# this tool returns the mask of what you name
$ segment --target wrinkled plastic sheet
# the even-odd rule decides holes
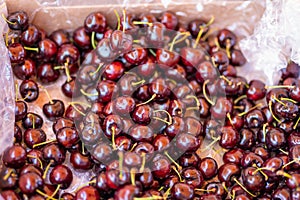
[[[240,41],[239,46],[244,53],[248,61],[246,65],[238,69],[240,75],[244,76],[249,80],[254,78],[263,80],[270,84],[275,83],[278,76],[278,70],[286,65],[287,62],[290,58],[299,64],[300,58],[299,54],[300,38],[294,33],[299,33],[300,26],[291,26],[297,22],[296,13],[300,11],[300,5],[295,6],[295,1],[291,0],[267,1],[255,0],[243,1],[207,0],[197,1],[193,0],[179,1],[163,0],[159,1],[149,0],[137,1],[129,0],[119,1],[105,0],[98,4],[90,0],[84,2],[77,0],[68,1],[64,0],[50,1],[32,0],[29,5],[27,1],[6,0],[9,12],[13,12],[19,10],[25,10],[29,15],[32,23],[44,29],[49,33],[60,28],[71,30],[81,26],[85,17],[91,12],[96,11],[101,11],[107,18],[109,24],[112,28],[116,26],[116,20],[113,10],[115,9],[120,13],[125,8],[129,12],[139,15],[142,13],[148,12],[158,16],[164,11],[169,10],[175,12],[179,17],[180,22],[184,27],[190,21],[194,19],[201,18],[208,20],[215,15],[215,22],[211,28],[227,28],[233,31],[237,34]],[[0,121],[0,145],[4,144],[8,145],[12,143],[13,135],[13,111],[14,83],[12,77],[6,48],[1,37],[0,42],[0,82],[4,87],[0,87],[0,106],[1,117],[5,119]],[[74,173],[74,180],[71,186],[66,190],[73,193],[78,187],[87,183],[89,178],[93,173],[92,171],[83,173],[72,169]],[[58,98],[64,100],[66,106],[69,101],[58,89],[65,80],[65,77],[61,76],[55,84],[46,87],[52,98]],[[42,89],[40,96],[36,102],[29,104],[29,110],[37,113],[43,116],[41,108],[44,103],[49,101]],[[43,128],[48,135],[49,140],[55,137],[52,131],[52,122],[45,120]],[[222,158],[222,153],[210,150],[211,151],[202,152],[202,156],[210,156],[221,162]],[[206,146],[211,141],[204,141],[202,146]],[[0,20],[2,33],[4,21]],[[67,156],[65,164],[69,165]],[[5,8],[3,5],[3,11],[5,14]]]

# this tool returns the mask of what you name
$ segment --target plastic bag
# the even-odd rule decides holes
[[[8,55],[8,51],[5,45],[4,39],[1,35],[6,32],[8,27],[5,21],[1,17],[0,22],[0,86],[1,84],[0,91],[0,154],[9,146],[13,143],[14,129],[14,111],[15,107],[14,98],[14,85],[12,72]],[[5,15],[7,13],[6,6],[3,1],[0,1],[0,13]]]
[[[133,1],[128,0],[122,1],[101,1],[101,4],[95,6],[94,1],[85,1],[83,6],[82,1],[53,1],[44,1],[32,0],[30,4],[26,1],[10,0],[6,2],[10,12],[23,10],[28,13],[32,23],[44,29],[49,33],[59,28],[68,29],[73,29],[82,25],[84,18],[91,12],[96,11],[100,11],[106,16],[110,26],[116,27],[116,19],[113,10],[116,9],[121,13],[122,9],[126,8],[127,12],[139,14],[146,12],[152,13],[158,16],[164,11],[169,10],[174,12],[179,16],[180,24],[185,25],[191,20],[201,18],[208,20],[213,16],[215,17],[215,23],[211,26],[214,28],[228,28],[236,33],[240,39],[245,38],[251,35],[255,26],[259,22],[264,10],[265,2],[260,0],[254,1],[212,1],[208,0],[198,1],[193,0],[181,1],[170,1],[166,0],[158,1]],[[93,172],[91,169],[89,173],[79,172],[73,169],[69,162],[68,156],[66,162],[74,172],[74,180],[71,186],[65,191],[70,192],[74,192],[79,187],[87,183],[90,176]],[[65,76],[60,78],[55,85],[46,86],[49,93],[52,98],[58,98],[64,100],[65,106],[70,99],[66,98],[59,89],[61,85],[65,80]],[[49,100],[45,97],[45,93],[41,90],[40,96],[36,102],[29,104],[29,111],[34,111],[43,116],[41,106]],[[48,134],[46,138],[50,139],[54,137],[52,130],[52,122],[46,120],[43,126],[43,130]],[[205,155],[214,157],[220,161],[222,156],[212,151],[207,151]],[[248,71],[241,75],[244,75],[251,71],[253,72],[251,67],[247,65]],[[203,146],[207,145],[208,142],[204,142]],[[40,105],[39,108],[36,104]]]

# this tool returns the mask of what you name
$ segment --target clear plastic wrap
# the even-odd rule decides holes
[[[9,146],[13,143],[14,128],[14,85],[12,72],[8,55],[8,51],[5,45],[4,39],[1,35],[6,32],[8,27],[5,21],[1,17],[0,22],[0,79],[0,86],[1,84],[0,93],[0,150],[0,154]],[[0,13],[6,15],[7,11],[5,3],[2,1],[0,1]]]
[[[200,18],[208,20],[213,16],[216,18],[212,28],[227,28],[235,32],[238,36],[239,40],[251,36],[255,26],[259,21],[264,11],[265,2],[260,0],[254,1],[219,1],[204,0],[200,1],[190,0],[185,1],[151,0],[144,0],[136,1],[132,0],[116,1],[106,0],[96,5],[94,1],[87,1],[83,2],[78,0],[70,1],[64,0],[56,1],[32,0],[29,5],[27,1],[6,0],[8,11],[11,12],[22,10],[26,11],[29,15],[31,22],[49,33],[57,29],[61,28],[70,30],[74,29],[83,24],[83,20],[90,12],[97,11],[101,11],[107,18],[109,24],[112,28],[116,26],[116,19],[113,10],[115,9],[121,12],[124,7],[128,12],[135,13],[137,16],[144,12],[148,12],[158,16],[163,12],[169,10],[175,12],[179,19],[181,25],[186,26],[189,21]],[[66,163],[73,170],[74,176],[73,184],[65,191],[70,192],[74,192],[77,188],[86,184],[93,171],[85,172],[75,171],[69,163],[69,159],[67,156]],[[66,104],[71,100],[64,96],[59,88],[65,80],[65,77],[60,77],[56,83],[45,87],[53,99],[57,98],[62,99]],[[29,111],[33,111],[43,116],[42,109],[42,105],[49,101],[43,90],[40,90],[40,96],[36,102],[28,104]],[[10,87],[5,87],[7,96],[10,98],[9,104],[13,111],[13,82],[10,69],[6,74],[9,74],[9,83],[2,83]],[[43,126],[43,130],[47,133],[47,138],[52,139],[55,137],[52,130],[52,122],[46,120]],[[210,156],[221,162],[221,155],[212,150],[204,152],[203,156]],[[12,144],[13,128],[13,120],[6,124],[11,129],[8,135],[10,135],[8,144]],[[9,68],[8,60],[6,56],[6,67],[7,71]],[[2,51],[6,50],[5,45],[1,43]],[[204,141],[203,146],[207,145],[210,141]],[[9,113],[12,119],[13,112]],[[244,66],[250,69],[251,66]],[[0,142],[5,142],[1,138]]]

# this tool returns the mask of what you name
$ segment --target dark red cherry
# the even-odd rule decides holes
[[[227,195],[227,193],[222,184],[223,183],[217,182],[211,182],[207,184],[205,189],[208,190],[208,194],[212,194],[217,195],[221,198],[225,198]]]
[[[300,159],[300,145],[296,145],[289,148],[289,157],[291,161],[298,160]],[[300,164],[299,166],[299,163],[296,162],[292,165],[291,166],[296,169],[299,168]]]
[[[43,118],[37,114],[29,112],[27,113],[26,114],[22,120],[22,125],[25,129],[32,128],[37,128],[37,129],[42,127],[43,123]]]
[[[23,46],[19,43],[13,43],[8,46],[8,50],[10,61],[13,64],[21,64],[25,61],[26,57],[26,52]]]
[[[76,197],[72,194],[65,192],[63,193],[62,193],[60,197],[61,199],[62,200],[74,200],[75,198]]]
[[[240,135],[237,130],[230,126],[225,126],[220,129],[221,135],[221,139],[219,141],[219,145],[224,148],[227,149],[229,149],[233,148],[239,143],[240,139]]]
[[[221,182],[225,182],[226,186],[229,186],[233,184],[233,182],[234,178],[238,179],[241,173],[239,166],[233,163],[226,163],[221,166],[220,167],[218,171],[218,178]]]
[[[100,81],[97,86],[97,90],[99,94],[99,100],[102,102],[107,102],[111,101],[112,95],[117,92],[117,84],[116,86],[115,82],[108,80],[102,80],[104,81]]]
[[[115,61],[108,64],[104,67],[104,70],[102,74],[101,73],[101,77],[106,79],[109,80],[116,81],[120,78],[121,78],[123,74],[125,69],[124,70],[124,66],[121,62],[117,61]]]
[[[261,99],[265,97],[266,93],[265,84],[262,82],[258,80],[252,80],[251,82],[250,80],[249,87],[246,94],[247,94],[247,98],[251,100],[256,101]]]
[[[37,71],[37,77],[41,83],[46,84],[55,82],[58,78],[59,78],[60,74],[59,70],[55,70],[52,64],[50,63],[44,63],[40,65],[39,64]]]
[[[291,199],[291,192],[288,188],[284,187],[283,188],[279,188],[275,190],[272,194],[272,199],[289,200]]]
[[[250,129],[244,129],[240,130],[240,138],[239,147],[243,149],[249,149],[255,145],[256,140],[254,132]]]
[[[241,164],[241,160],[243,157],[244,152],[243,151],[243,150],[238,148],[236,149],[232,149],[226,152],[225,153],[223,156],[223,162],[226,163],[233,163],[239,165]]]
[[[166,99],[170,94],[170,90],[167,85],[165,79],[161,78],[158,78],[153,81],[152,82],[149,87],[148,90],[151,96],[154,95],[155,95],[155,98],[161,100]]]
[[[237,39],[235,34],[231,31],[227,29],[224,29],[220,30],[217,37],[218,37],[218,40],[220,44],[223,48],[226,48],[228,44],[230,48],[234,46],[236,43]]]
[[[73,127],[75,126],[74,121],[71,120],[66,118],[60,117],[62,118],[57,119],[53,124],[52,128],[54,133],[57,134],[58,131],[63,128],[68,127]]]
[[[66,80],[62,85],[61,87],[62,91],[65,96],[70,98],[74,97],[74,98],[78,97],[81,93],[80,92],[80,85],[78,84],[76,84],[76,77],[72,76],[71,75],[70,80]]]
[[[121,188],[117,189],[117,190],[114,195],[114,199],[116,200],[133,199],[134,199],[135,196],[139,195],[140,189],[139,190],[138,186],[128,185],[126,185]]]
[[[34,129],[28,128],[30,129],[26,129],[24,133],[24,142],[29,148],[33,148],[34,145],[37,144],[41,143],[46,141],[46,133],[41,129]]]
[[[181,200],[186,199],[184,200],[189,200],[193,199],[194,195],[194,188],[190,185],[186,183],[177,183],[172,187],[171,192],[171,194],[172,198],[177,200]]]
[[[80,27],[76,29],[73,33],[73,37],[72,37],[74,42],[79,48],[84,49],[89,49],[91,46],[91,39],[89,34],[84,27]]]
[[[199,83],[203,83],[205,80],[209,80],[212,81],[216,79],[219,73],[218,72],[211,62],[207,61],[204,61],[197,66],[196,79]]]
[[[8,148],[4,151],[2,159],[5,166],[13,168],[20,168],[25,164],[26,160],[26,153],[25,149],[21,146],[17,145],[14,145]]]
[[[281,118],[287,119],[290,120],[294,120],[297,116],[299,112],[299,110],[298,105],[290,101],[282,100],[282,103],[276,102],[274,106],[274,111],[276,115],[277,116]]]
[[[54,99],[49,102],[43,105],[43,112],[46,117],[51,121],[53,121],[63,116],[65,111],[65,107],[63,102],[62,101],[57,99]]]
[[[154,138],[153,142],[153,145],[156,151],[160,151],[164,150],[169,147],[170,141],[169,137],[164,135],[158,135]]]
[[[184,65],[193,66],[191,67],[196,67],[202,62],[205,60],[205,52],[201,49],[196,49],[188,47],[183,47],[180,52],[181,56],[181,61],[182,61]]]
[[[16,170],[11,168],[7,168],[4,166],[2,166],[2,168],[0,172],[1,181],[0,184],[0,188],[1,186],[2,190],[4,189],[13,189],[18,186],[17,185],[18,178]],[[5,176],[8,174],[9,174],[9,177]],[[15,175],[17,176],[14,176]]]
[[[133,39],[131,35],[129,34],[123,33],[125,32],[118,30],[116,30],[112,32],[110,39],[110,41],[112,49],[116,51],[127,52],[132,48]]]
[[[157,154],[153,159],[152,166],[152,170],[155,177],[161,179],[167,176],[171,171],[170,163],[168,159],[165,157],[159,154]]]
[[[255,193],[263,190],[265,185],[265,180],[263,175],[259,172],[257,172],[255,173],[256,168],[252,167],[247,167],[249,168],[244,169],[242,173],[242,177],[243,183],[248,190]]]
[[[272,149],[275,150],[284,147],[286,143],[286,137],[284,133],[281,129],[277,128],[269,128],[267,132],[265,138],[266,136],[266,144],[268,148],[268,149]]]
[[[122,171],[121,173],[119,169],[110,169],[107,171],[106,172],[106,177],[108,186],[112,189],[117,189],[122,186],[128,183],[129,183],[130,179],[128,169],[125,167],[124,166]],[[119,174],[122,173],[122,175]]]
[[[42,149],[43,157],[44,159],[48,161],[52,161],[53,162],[52,164],[54,165],[61,164],[65,161],[66,153],[65,149],[57,144],[53,143],[47,145]]]
[[[75,121],[76,121],[82,118],[83,117],[82,113],[85,113],[85,109],[83,108],[84,107],[78,104],[78,105],[72,104],[74,105],[69,105],[66,109],[65,114],[65,118]]]
[[[58,29],[51,33],[52,34],[48,37],[58,45],[56,46],[60,46],[64,44],[70,43],[70,38],[69,33],[62,29]]]
[[[105,143],[101,143],[101,142],[97,144],[94,148],[92,152],[91,152],[93,160],[97,162],[97,163],[102,162],[106,162],[110,160],[112,156],[112,150],[111,146]]]
[[[33,150],[28,151],[27,155],[27,159],[28,163],[30,163],[35,166],[39,168],[41,168],[45,165],[45,161],[44,161],[42,152],[41,151],[36,149],[31,149]]]
[[[147,142],[151,142],[153,138],[154,133],[151,127],[142,125],[135,125],[129,130],[129,134],[135,142],[136,141],[140,142],[142,141]]]
[[[191,21],[190,21],[188,25],[188,29],[192,36],[195,38],[197,37],[200,30],[200,27],[203,27],[203,35],[205,35],[209,29],[209,27],[205,25],[208,23],[201,19],[196,19]]]
[[[4,200],[21,200],[21,199],[17,193],[13,190],[2,190],[0,193],[0,195],[3,199],[4,197]]]
[[[226,70],[229,64],[229,59],[226,53],[226,52],[219,50],[221,51],[218,51],[214,52],[211,56],[212,61],[217,68],[222,72]]]
[[[77,131],[75,128],[67,127],[66,127],[59,130],[56,135],[56,138],[59,144],[66,148],[70,148],[79,142],[79,136]]]
[[[231,52],[230,63],[234,66],[241,66],[245,64],[246,63],[246,59],[240,50],[234,49]]]
[[[241,159],[241,166],[245,168],[246,167],[253,166],[254,164],[259,167],[261,167],[263,165],[264,161],[260,156],[252,152],[246,152]]]
[[[96,52],[99,57],[104,61],[110,62],[116,58],[117,57],[117,53],[114,51],[113,50],[110,44],[110,39],[108,38],[103,38],[97,45]]]
[[[19,181],[19,187],[22,193],[27,194],[33,194],[37,189],[41,189],[43,186],[44,182],[41,176],[35,173],[31,172],[29,173],[27,173],[20,176]]]
[[[92,12],[94,13],[90,13],[86,18],[84,22],[84,28],[85,28],[87,32],[92,33],[90,32],[103,33],[107,26],[106,18],[105,17],[102,13],[98,12]]]
[[[25,80],[20,84],[19,89],[20,93],[23,99],[27,102],[32,102],[34,101],[38,98],[39,94],[39,88],[36,82],[32,80]]]
[[[40,37],[40,33],[37,27],[32,24],[30,24],[27,29],[23,33],[22,31],[21,37],[20,39],[22,43],[26,46],[32,46],[34,45],[39,41]]]
[[[164,49],[158,49],[156,52],[156,60],[159,65],[160,68],[163,69],[167,69],[174,66],[179,62],[180,58],[179,54],[175,52]]]
[[[73,176],[72,172],[67,166],[63,165],[58,165],[54,167],[50,173],[49,178],[50,182],[55,185],[61,185],[61,188],[64,189],[69,187],[73,180]]]
[[[165,32],[166,28],[165,25],[159,22],[155,22],[148,28],[147,29],[147,36],[146,34],[147,41],[150,46],[150,47],[155,48],[162,48],[164,44],[165,40]]]
[[[198,167],[200,171],[203,175],[206,180],[213,178],[218,172],[218,165],[216,161],[213,158],[207,157],[203,159],[199,162],[199,167]]]
[[[185,167],[194,166],[192,167],[197,167],[200,160],[199,156],[195,153],[186,153],[184,154],[179,158],[179,162],[180,166]]]
[[[12,13],[11,13],[7,16],[7,20],[13,23],[8,23],[9,28],[15,30],[26,30],[28,26],[29,20],[28,14],[24,11],[17,11]]]
[[[190,151],[195,151],[200,147],[201,143],[201,139],[198,138],[190,134],[184,133],[182,133],[178,135],[176,141],[176,147],[182,151],[187,152],[185,151],[192,152]]]
[[[14,140],[15,143],[20,143],[22,140],[22,131],[20,127],[15,123],[14,128],[14,138],[15,142]]]
[[[85,186],[81,188],[77,191],[74,199],[77,200],[96,200],[100,199],[100,197],[99,193],[95,187],[91,186]]]
[[[48,62],[46,61],[51,61],[55,59],[58,51],[57,52],[57,47],[56,43],[51,40],[46,38],[46,39],[41,40],[38,44],[38,51],[39,55],[42,60]]]
[[[76,63],[78,61],[80,54],[78,48],[72,44],[64,44],[60,46],[57,52],[57,54],[56,59],[59,65],[66,65],[64,64],[70,65]]]
[[[145,63],[147,61],[148,53],[146,49],[141,47],[136,47],[134,48],[130,51],[124,54],[124,57],[128,63],[136,65],[140,65]]]
[[[23,63],[19,64],[16,64],[13,68],[14,75],[18,78],[22,80],[33,78],[36,74],[36,65],[34,61],[30,59],[26,59]]]
[[[266,121],[264,113],[259,109],[255,109],[247,113],[244,117],[245,121],[245,125],[246,123],[247,127],[252,128],[258,128],[263,126],[263,125]]]
[[[212,116],[216,119],[225,119],[227,113],[231,113],[233,109],[233,107],[232,102],[224,97],[218,97],[216,103],[210,109]]]
[[[23,119],[25,116],[27,112],[27,104],[23,101],[16,101],[15,104],[15,121],[17,122]]]
[[[177,29],[178,25],[178,19],[176,15],[172,12],[171,11],[167,11],[163,13],[160,17],[160,19],[159,19],[161,23],[165,25],[167,29],[171,29],[173,30]]]

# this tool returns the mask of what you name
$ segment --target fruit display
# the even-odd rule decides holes
[[[10,13],[5,19],[12,35],[4,35],[16,83],[14,144],[3,152],[0,170],[0,193],[4,199],[91,200],[103,199],[112,200],[151,200],[158,199],[186,200],[257,199],[262,200],[285,199],[300,200],[300,66],[292,61],[281,71],[281,80],[275,85],[269,85],[258,79],[248,80],[237,72],[247,61],[238,45],[239,38],[234,32],[226,28],[215,30],[211,28],[216,16],[209,19],[193,19],[187,24],[181,24],[177,15],[169,10],[158,16],[148,13],[137,16],[125,10],[121,13],[115,12],[116,26],[109,26],[104,12],[93,12],[86,16],[83,24],[72,31],[61,29],[48,33],[30,22],[28,13],[21,11]],[[89,175],[88,181],[75,189],[71,189],[76,181],[76,176]],[[207,151],[213,152],[223,159],[206,155]]]

